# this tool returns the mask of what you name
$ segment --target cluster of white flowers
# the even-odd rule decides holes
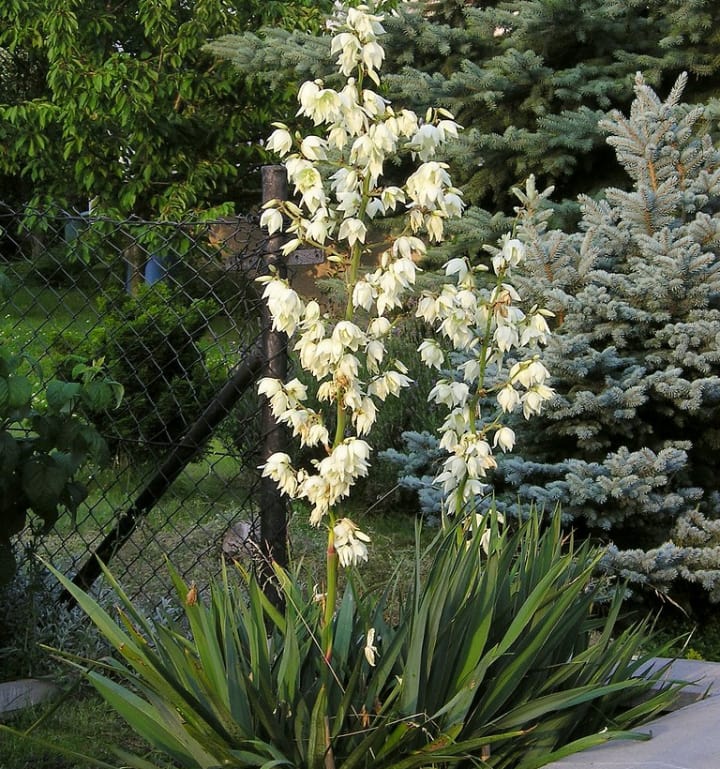
[[[502,423],[501,416],[521,408],[525,417],[540,413],[543,403],[553,396],[553,390],[546,384],[549,374],[537,355],[527,359],[526,350],[546,343],[550,332],[546,318],[553,314],[535,306],[526,314],[517,304],[521,298],[508,280],[511,269],[521,264],[525,256],[525,247],[519,240],[508,237],[491,261],[495,279],[492,289],[480,286],[479,275],[487,269],[483,266],[471,267],[467,260],[460,258],[450,259],[445,266],[445,274],[449,279],[438,293],[425,293],[418,302],[417,316],[436,329],[440,338],[448,341],[452,350],[463,353],[467,359],[460,368],[461,379],[440,378],[430,392],[431,400],[446,407],[449,413],[442,427],[440,445],[450,454],[436,480],[443,487],[447,513],[472,513],[476,498],[487,491],[486,476],[497,465],[492,448],[510,451],[514,448],[515,435],[512,429]],[[442,371],[446,364],[446,353],[438,339],[426,339],[419,348],[422,361],[428,366]],[[504,359],[515,351],[520,352],[520,359],[504,371]],[[496,409],[488,409],[487,398],[495,396]]]
[[[367,561],[368,555],[366,544],[370,539],[364,532],[360,531],[356,524],[347,518],[342,518],[335,523],[333,527],[334,539],[334,545],[337,552],[341,565],[346,566],[362,561]]]
[[[278,123],[266,146],[282,157],[300,205],[275,200],[267,204],[260,221],[271,234],[283,228],[283,214],[291,221],[287,231],[294,235],[285,245],[284,254],[290,253],[303,243],[325,248],[329,257],[343,262],[349,259],[342,245],[366,244],[368,221],[406,206],[410,233],[426,232],[430,240],[442,241],[445,220],[461,215],[463,204],[460,191],[453,187],[445,164],[433,160],[440,146],[457,135],[459,127],[445,109],[429,110],[423,120],[410,110],[395,111],[387,100],[362,84],[366,76],[379,85],[378,71],[385,54],[376,39],[383,34],[382,17],[371,13],[364,5],[344,11],[345,17],[334,25],[336,30],[331,47],[342,73],[348,80],[340,91],[326,88],[322,80],[304,82],[299,91],[299,113],[326,129],[325,136],[293,137],[286,124]],[[414,264],[403,264],[424,253],[425,246],[419,238],[407,237],[390,252],[384,272],[369,281],[359,306],[365,306],[382,294],[388,297],[383,311],[397,306],[397,281],[402,284],[414,270]],[[387,160],[403,149],[422,162],[402,187],[391,185],[378,187]],[[323,174],[317,164],[334,165],[334,173]]]
[[[422,119],[410,110],[395,111],[387,100],[364,85],[368,80],[377,85],[384,52],[377,39],[383,34],[382,17],[364,5],[340,10],[331,27],[334,33],[331,50],[346,81],[340,91],[329,88],[320,80],[303,83],[299,91],[299,115],[308,118],[323,135],[294,136],[285,124],[277,124],[266,146],[283,158],[295,200],[267,202],[260,221],[271,234],[284,230],[290,236],[282,251],[287,255],[302,245],[319,248],[345,278],[348,300],[343,318],[333,323],[315,301],[305,301],[288,282],[272,274],[261,279],[275,329],[287,333],[303,367],[318,382],[317,399],[335,413],[332,437],[325,414],[308,406],[308,389],[299,381],[262,380],[259,389],[269,400],[275,419],[289,426],[302,445],[322,447],[326,456],[313,462],[311,471],[294,467],[288,454],[274,454],[262,469],[287,495],[308,501],[312,509],[310,519],[315,526],[329,518],[328,528],[342,566],[366,560],[368,539],[350,519],[337,517],[334,506],[348,495],[354,482],[368,473],[371,446],[364,440],[376,420],[380,403],[411,385],[405,365],[388,357],[386,341],[393,328],[392,313],[402,307],[415,285],[418,263],[426,251],[425,240],[441,242],[447,220],[462,216],[462,193],[453,186],[446,165],[437,159],[441,145],[457,136],[460,127],[446,110],[430,108]],[[450,410],[441,441],[450,455],[438,479],[450,498],[462,498],[464,508],[485,488],[482,479],[495,464],[492,449],[512,450],[515,434],[498,420],[482,420],[479,395],[489,366],[500,367],[504,353],[544,342],[548,332],[544,311],[535,308],[526,315],[517,306],[520,297],[504,276],[522,260],[524,250],[520,241],[508,239],[491,263],[499,278],[493,291],[480,288],[476,272],[465,259],[451,259],[444,268],[449,281],[437,295],[425,294],[419,300],[417,315],[436,328],[439,337],[469,356],[461,381],[440,378],[430,397]],[[536,413],[552,392],[546,384],[547,372],[538,359],[520,359],[496,394],[501,413],[522,408],[526,416]],[[384,251],[371,243],[374,218],[403,214],[403,230]],[[380,184],[388,160],[405,151],[418,165],[402,186]],[[425,364],[442,369],[446,356],[438,339],[427,339],[419,348]],[[359,268],[362,255],[378,255],[377,268],[362,275]]]
[[[444,110],[430,110],[422,120],[410,110],[395,111],[386,99],[363,85],[367,79],[379,85],[378,70],[385,56],[377,38],[383,34],[382,17],[361,6],[341,11],[334,23],[331,50],[347,83],[338,91],[328,88],[319,80],[304,83],[299,90],[299,113],[324,129],[323,136],[293,136],[287,126],[278,123],[266,146],[283,158],[297,202],[275,200],[267,204],[260,220],[270,234],[284,230],[292,236],[282,250],[287,255],[302,244],[324,249],[327,259],[344,272],[349,291],[346,317],[333,324],[315,301],[305,302],[286,281],[272,275],[261,279],[275,328],[290,335],[303,368],[318,381],[318,399],[336,410],[338,427],[332,441],[323,414],[307,406],[307,389],[298,381],[261,380],[259,391],[269,399],[276,420],[288,425],[303,446],[323,446],[328,456],[313,463],[313,472],[293,467],[288,454],[274,454],[262,469],[287,495],[308,500],[312,507],[310,521],[318,526],[329,513],[337,551],[343,566],[365,559],[367,537],[346,517],[336,524],[332,506],[347,496],[354,481],[367,474],[370,447],[364,439],[377,419],[378,405],[411,384],[405,365],[387,357],[386,341],[393,327],[388,314],[400,308],[416,281],[417,263],[427,250],[421,234],[440,242],[446,219],[460,216],[463,206],[460,192],[453,187],[446,166],[434,159],[441,144],[457,135],[459,127]],[[376,269],[362,276],[358,271],[361,255],[370,249],[368,228],[373,219],[405,210],[407,228],[380,257]],[[421,163],[403,186],[378,186],[387,160],[403,149]],[[358,313],[368,320],[362,324],[355,321]],[[345,437],[350,427],[356,435]]]

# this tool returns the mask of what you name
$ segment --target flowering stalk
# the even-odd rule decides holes
[[[419,260],[426,254],[426,242],[442,242],[447,221],[463,214],[462,196],[436,154],[461,128],[444,109],[429,109],[423,119],[408,109],[398,110],[365,83],[378,84],[384,52],[377,39],[383,34],[382,18],[366,6],[339,10],[333,22],[332,52],[346,83],[340,90],[327,89],[321,80],[303,83],[298,92],[299,114],[309,119],[321,135],[293,135],[285,124],[277,124],[266,146],[282,157],[296,200],[267,202],[260,222],[272,234],[285,229],[291,237],[282,249],[285,256],[304,244],[321,250],[346,281],[345,313],[334,323],[314,300],[304,301],[287,281],[273,275],[261,278],[275,329],[287,333],[303,367],[318,383],[317,398],[334,412],[334,435],[322,412],[309,407],[307,388],[298,380],[261,379],[258,390],[269,399],[275,419],[288,425],[302,446],[323,447],[325,455],[309,470],[294,467],[287,453],[272,454],[263,467],[263,475],[272,478],[286,495],[309,502],[311,524],[328,527],[327,572],[322,648],[329,666],[332,658],[332,625],[337,599],[337,570],[367,560],[369,537],[338,511],[357,479],[367,475],[371,449],[366,440],[382,403],[411,384],[404,364],[387,356],[386,341],[392,329],[391,317],[414,289]],[[418,350],[425,364],[442,369],[446,361],[442,340],[465,356],[462,381],[440,378],[429,396],[449,409],[441,443],[450,455],[437,479],[446,492],[449,512],[466,512],[486,485],[480,480],[495,463],[489,437],[504,451],[512,449],[514,433],[502,425],[501,416],[520,406],[530,417],[553,392],[544,384],[547,374],[538,359],[527,360],[522,348],[546,341],[545,311],[533,308],[527,316],[515,305],[520,299],[506,278],[523,257],[522,243],[509,237],[491,259],[497,279],[490,290],[477,279],[483,267],[471,267],[466,259],[452,259],[444,266],[448,281],[437,294],[422,294],[416,314],[437,329],[436,337],[425,340]],[[380,254],[376,268],[363,272],[360,263],[380,250],[370,242],[374,219],[391,216],[400,224],[389,246]],[[417,166],[401,186],[386,182],[383,174],[388,159],[408,153]],[[499,409],[489,420],[483,412],[488,393],[495,393]],[[515,349],[522,351],[503,380],[503,357]],[[368,635],[367,660],[375,659],[374,633]]]
[[[331,632],[332,620],[336,609],[338,558],[335,543],[334,529],[331,525],[328,530],[328,536],[326,560],[326,569],[327,579],[322,632],[322,644],[325,662],[329,667],[331,663],[332,649],[332,636]]]
[[[537,356],[528,357],[527,351],[547,342],[549,331],[546,319],[552,313],[534,306],[526,315],[516,304],[521,299],[508,281],[513,268],[521,264],[526,252],[521,241],[506,236],[500,249],[493,249],[492,268],[495,273],[494,287],[484,287],[477,278],[487,269],[484,264],[471,267],[466,259],[451,259],[445,266],[446,277],[455,279],[455,284],[448,282],[435,294],[425,293],[418,304],[417,315],[436,329],[439,336],[449,342],[451,350],[463,357],[461,380],[440,378],[431,391],[430,399],[448,409],[448,416],[441,428],[441,446],[450,453],[436,481],[443,484],[445,499],[444,512],[451,514],[470,514],[476,512],[477,500],[483,497],[488,487],[485,477],[497,465],[491,449],[499,447],[504,452],[513,450],[515,433],[503,423],[503,415],[522,407],[525,418],[540,412],[543,402],[553,396],[553,390],[545,384],[549,374]],[[445,352],[437,339],[427,339],[420,346],[421,359],[428,366],[443,370],[447,363]],[[495,408],[488,401],[494,394]]]

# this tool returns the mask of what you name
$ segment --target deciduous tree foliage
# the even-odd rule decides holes
[[[228,0],[142,0],[132,3],[80,0],[9,0],[0,6],[0,44],[3,55],[0,79],[4,87],[0,109],[0,170],[9,180],[21,179],[25,197],[84,207],[93,197],[105,211],[173,219],[192,209],[206,209],[226,201],[240,199],[248,190],[248,173],[262,157],[254,143],[288,94],[287,90],[261,91],[228,64],[202,51],[203,45],[214,36],[269,24],[310,28],[319,25],[324,4],[297,0],[290,3]]]

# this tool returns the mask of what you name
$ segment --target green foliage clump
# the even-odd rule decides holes
[[[670,703],[678,686],[659,684],[664,671],[637,677],[651,655],[640,650],[648,641],[646,621],[622,631],[617,626],[624,591],[616,588],[603,616],[597,612],[596,599],[608,586],[592,576],[600,553],[561,538],[559,520],[542,533],[536,516],[515,533],[490,531],[488,553],[481,548],[487,537],[454,528],[432,543],[433,561],[426,577],[419,554],[409,594],[389,611],[390,589],[379,599],[349,585],[333,619],[331,676],[324,676],[326,662],[318,640],[323,607],[295,578],[277,569],[285,600],[285,610],[277,610],[251,577],[241,590],[227,576],[204,597],[174,574],[176,592],[193,635],[173,622],[154,623],[142,616],[107,573],[121,600],[124,630],[93,600],[57,574],[122,658],[88,670],[87,678],[140,735],[179,766],[190,769],[213,765],[255,766],[269,761],[300,767],[323,767],[327,731],[337,768],[450,766],[482,755],[488,767],[530,769],[586,747],[629,735],[627,731]],[[155,765],[123,753],[125,765],[147,769]]]
[[[11,581],[16,569],[13,540],[29,522],[39,535],[54,526],[62,510],[74,515],[89,491],[77,474],[86,463],[101,461],[106,453],[106,443],[85,415],[116,407],[122,394],[122,386],[106,377],[99,364],[73,366],[69,382],[54,379],[42,384],[42,372],[37,362],[26,356],[15,355],[4,345],[0,345],[0,585]]]
[[[0,681],[9,681],[31,677],[51,677],[57,681],[74,677],[71,670],[56,657],[49,655],[40,645],[49,646],[86,657],[100,657],[110,652],[106,643],[85,616],[67,603],[56,600],[57,586],[53,577],[34,559],[23,559],[11,581],[3,586],[4,601],[0,609]]]
[[[37,205],[47,202],[82,208],[93,198],[98,209],[124,217],[133,213],[146,218],[178,219],[191,210],[202,210],[258,196],[258,166],[265,154],[255,142],[280,106],[289,103],[288,90],[258,90],[227,63],[219,62],[201,50],[211,36],[254,29],[264,24],[317,30],[331,2],[246,0],[242,3],[208,0],[195,2],[143,0],[130,4],[109,4],[102,0],[57,0],[51,4],[20,0],[9,0],[0,6],[0,98],[1,181],[5,195]]]
[[[668,655],[674,657],[697,660],[720,662],[720,621],[713,606],[709,611],[700,613],[691,617],[676,611],[672,613],[672,609],[667,607],[668,616],[662,617],[658,630],[658,640],[668,644]]]
[[[94,422],[114,452],[133,458],[148,458],[168,449],[198,417],[214,393],[225,372],[221,361],[211,360],[203,348],[202,339],[219,307],[213,300],[191,300],[182,291],[161,284],[139,287],[135,295],[122,292],[111,293],[100,300],[99,309],[103,322],[83,341],[67,336],[57,340],[55,354],[61,356],[72,350],[86,356],[103,356],[106,368],[124,387],[123,409],[118,412],[101,412],[94,417]]]

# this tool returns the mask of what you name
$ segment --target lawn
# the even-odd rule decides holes
[[[146,749],[143,742],[128,729],[120,716],[102,700],[100,696],[88,688],[75,686],[71,691],[54,704],[30,709],[22,712],[7,720],[5,724],[20,732],[30,733],[33,741],[5,732],[0,738],[0,765],[5,769],[78,769],[91,765],[86,762],[63,753],[55,746],[62,746],[65,750],[82,754],[120,766],[121,762],[112,752],[112,746],[118,746],[126,750],[143,753]]]

